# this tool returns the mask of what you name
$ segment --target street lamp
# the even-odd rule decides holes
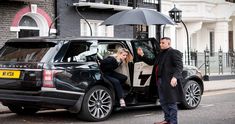
[[[188,65],[190,65],[190,60],[189,56],[190,58],[189,53],[189,35],[188,37],[189,33],[188,35],[188,30],[185,24],[182,20],[182,11],[176,8],[174,4],[174,8],[169,11],[169,16],[177,23],[183,22],[182,23],[184,26],[186,31],[187,39],[187,52],[188,56],[187,54],[188,61]]]

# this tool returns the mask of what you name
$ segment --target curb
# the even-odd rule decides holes
[[[225,90],[230,90],[235,89],[235,87],[231,87],[233,88],[228,88],[216,89],[205,90],[204,93],[207,92],[222,91]]]

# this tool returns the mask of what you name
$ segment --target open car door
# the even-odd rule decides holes
[[[159,50],[159,42],[156,41],[156,39],[152,38],[148,39],[143,39],[135,40],[131,41],[132,47],[133,47],[134,61],[133,81],[133,87],[141,89],[143,89],[142,92],[147,95],[145,92],[147,87],[149,89],[152,72],[153,65],[149,65],[144,62],[140,59],[140,56],[138,56],[137,51],[137,50],[139,47],[142,48],[142,49],[144,53],[147,58],[152,60],[155,61],[155,56],[158,54]]]

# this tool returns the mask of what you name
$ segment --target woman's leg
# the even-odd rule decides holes
[[[110,81],[111,81],[114,86],[115,89],[117,93],[118,98],[120,99],[124,97],[124,95],[122,87],[119,80],[111,76],[107,75],[105,75],[106,78]]]
[[[120,73],[114,71],[111,75],[113,77],[119,80],[121,84],[125,83],[127,79],[127,76]]]
[[[120,101],[120,105],[121,107],[125,107],[126,105],[124,99],[124,93],[121,83],[123,83],[127,80],[127,76],[124,75],[116,72],[113,73],[108,75],[106,75],[107,79],[111,81],[113,84],[117,93],[117,95]]]

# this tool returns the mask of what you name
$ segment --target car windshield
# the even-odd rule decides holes
[[[4,47],[0,50],[0,61],[4,61],[21,62],[36,62],[40,61],[45,54],[50,48],[55,46],[55,43],[47,42],[7,42]]]

